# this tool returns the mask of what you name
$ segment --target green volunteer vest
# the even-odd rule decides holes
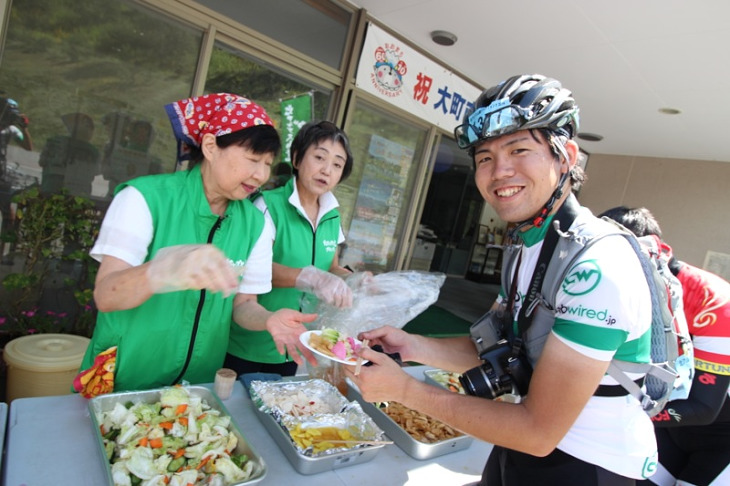
[[[328,271],[334,259],[340,230],[340,214],[335,208],[322,217],[315,231],[305,216],[300,213],[289,201],[294,189],[295,178],[291,178],[284,186],[261,193],[276,228],[276,237],[273,247],[273,261],[289,267],[300,268],[313,265],[322,270]],[[237,357],[251,361],[263,363],[281,363],[287,361],[286,357],[278,352],[271,336],[267,331],[249,331],[232,322],[228,352]],[[269,293],[258,296],[258,302],[268,310],[275,311],[284,308],[299,310],[302,292],[293,288],[273,288]]]
[[[96,355],[112,346],[118,345],[115,378],[115,391],[150,389],[186,381],[192,384],[213,382],[215,373],[222,365],[227,347],[234,295],[224,299],[220,293],[189,290],[154,295],[137,308],[112,312],[100,312],[91,342],[81,365],[82,370],[91,366]],[[264,224],[263,214],[248,200],[230,201],[223,219],[213,213],[205,197],[200,169],[196,166],[190,170],[161,175],[145,176],[120,185],[117,192],[127,185],[135,187],[142,193],[152,214],[154,234],[148,250],[147,261],[153,258],[159,249],[175,245],[211,243],[221,249],[234,264],[241,265],[245,263],[262,232]]]

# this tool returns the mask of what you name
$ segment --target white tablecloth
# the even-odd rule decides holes
[[[87,400],[77,395],[15,399],[11,402],[7,425],[6,455],[3,467],[3,484],[10,486],[104,486],[107,477],[104,464],[89,414]],[[422,485],[426,484],[463,485],[478,481],[492,445],[476,439],[468,449],[448,454],[426,461],[414,460],[395,445],[387,445],[369,462],[311,475],[301,475],[292,466],[255,415],[252,403],[238,381],[231,397],[223,402],[247,440],[266,463],[267,473],[260,485],[307,485],[326,486],[349,485]],[[409,373],[421,379],[426,367],[406,367]]]

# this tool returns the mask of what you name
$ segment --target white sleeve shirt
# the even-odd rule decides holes
[[[91,257],[100,262],[105,255],[118,258],[133,266],[141,265],[145,261],[154,232],[151,213],[143,196],[135,187],[127,186],[115,196],[106,213],[96,241],[90,252]],[[262,233],[256,242],[246,263],[238,292],[248,294],[261,294],[271,291],[272,253],[271,242],[273,238],[271,226],[265,223]]]

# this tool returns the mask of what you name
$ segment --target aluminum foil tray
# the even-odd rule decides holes
[[[356,400],[360,403],[364,411],[373,418],[376,424],[380,426],[389,438],[405,452],[410,456],[418,460],[425,460],[462,450],[469,448],[473,441],[473,437],[466,435],[459,436],[433,443],[426,443],[419,441],[414,438],[383,411],[371,403],[365,401],[358,391],[350,387],[348,394],[348,398]]]
[[[384,446],[384,444],[365,444],[345,450],[332,450],[323,455],[310,456],[298,448],[291,438],[288,429],[281,423],[296,420],[290,416],[286,416],[279,410],[271,410],[263,404],[257,392],[261,390],[262,382],[252,381],[250,390],[256,415],[293,467],[301,474],[309,475],[367,462],[373,459]],[[334,408],[312,417],[301,419],[306,421],[311,420],[326,424],[332,423],[333,418],[327,418],[328,415],[337,415],[341,408],[347,408],[349,413],[359,413],[362,423],[369,422],[367,426],[373,428],[376,440],[384,437],[384,433],[369,416],[365,413],[357,402],[352,403],[333,386],[321,380],[285,379],[275,382],[266,382],[263,386],[269,391],[281,386],[281,395],[290,392],[294,386],[303,390],[314,390],[318,397],[322,398]]]
[[[90,399],[88,405],[98,445],[99,457],[106,465],[108,484],[114,486],[111,465],[107,459],[102,438],[100,432],[100,425],[97,415],[112,410],[117,403],[125,404],[129,402],[136,403],[154,403],[160,401],[160,393],[163,388],[138,392],[122,392],[103,395]],[[246,454],[254,466],[251,476],[246,480],[228,485],[233,486],[250,485],[260,482],[266,476],[267,466],[262,458],[245,438],[230,414],[218,397],[208,388],[201,386],[187,386],[186,388],[192,396],[200,397],[213,409],[218,410],[221,414],[231,417],[230,430],[239,441],[233,453],[238,454]]]

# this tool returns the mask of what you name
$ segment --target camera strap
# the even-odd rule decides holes
[[[556,247],[559,240],[559,235],[555,227],[556,223],[562,232],[568,230],[577,216],[580,207],[572,192],[555,214],[552,224],[548,227],[538,259],[534,269],[529,287],[517,317],[517,334],[511,326],[509,334],[510,340],[513,344],[513,353],[518,354],[522,350],[523,338],[532,323],[533,311],[538,304],[544,278]],[[522,252],[520,252],[513,277],[510,291],[509,304],[509,310],[513,309]]]

